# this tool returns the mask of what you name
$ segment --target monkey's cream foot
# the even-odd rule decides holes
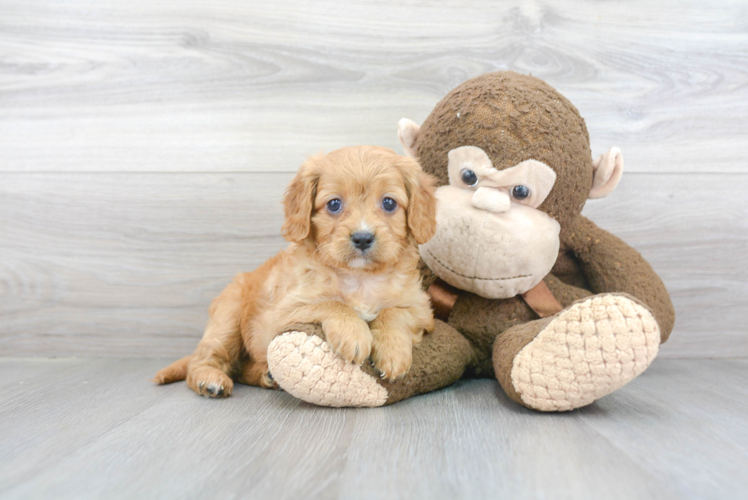
[[[600,294],[575,303],[554,317],[515,327],[518,331],[535,323],[540,329],[540,333],[526,331],[525,335],[534,336],[513,358],[509,375],[512,388],[507,388],[506,379],[502,380],[500,362],[502,345],[501,336],[495,345],[494,360],[497,375],[510,396],[531,408],[543,411],[565,411],[585,406],[625,385],[644,371],[657,355],[660,342],[659,327],[652,313],[629,296],[614,294]]]
[[[280,387],[291,394],[307,402],[324,406],[380,406],[397,402],[415,395],[429,392],[448,386],[460,378],[475,355],[473,347],[461,334],[445,323],[436,320],[434,332],[424,335],[422,341],[412,347],[412,366],[402,377],[392,381],[381,378],[381,374],[368,360],[360,366],[344,360],[335,354],[326,340],[325,334],[318,325],[304,324],[290,325],[287,332],[275,338],[270,344],[267,355],[270,372]]]
[[[322,406],[343,407],[373,407],[385,405],[388,398],[388,392],[372,375],[365,372],[359,365],[344,360],[335,353],[327,342],[318,336],[300,331],[289,331],[278,336],[269,344],[267,355],[269,368],[274,380],[283,390],[304,401]]]

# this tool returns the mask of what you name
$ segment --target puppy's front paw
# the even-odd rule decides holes
[[[406,374],[409,370],[412,364],[412,341],[405,336],[379,330],[372,330],[374,339],[371,356],[373,362],[375,366],[380,372],[382,378],[393,380]]]
[[[233,388],[233,381],[222,371],[214,367],[208,366],[201,366],[189,370],[187,377],[187,383],[190,388],[198,394],[202,396],[215,397],[227,397],[231,395]]]
[[[351,361],[360,365],[370,355],[372,347],[372,335],[370,330],[368,324],[359,318],[351,318],[331,320],[326,321],[323,327],[327,341],[336,353],[347,361]]]

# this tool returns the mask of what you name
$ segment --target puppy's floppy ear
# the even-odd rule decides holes
[[[436,231],[436,207],[437,201],[435,194],[434,179],[429,175],[424,173],[416,160],[408,157],[400,157],[397,165],[403,176],[409,199],[406,215],[409,230],[418,244],[424,244],[433,237]]]
[[[285,213],[285,219],[282,229],[282,234],[286,240],[293,242],[300,242],[308,236],[311,228],[311,217],[314,206],[319,176],[313,167],[319,161],[320,157],[311,157],[303,164],[294,178],[286,189],[283,201]]]

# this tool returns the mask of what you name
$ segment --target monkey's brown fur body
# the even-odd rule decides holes
[[[447,174],[452,152],[466,146],[485,154],[499,173],[533,159],[549,167],[556,173],[554,188],[537,208],[560,224],[558,255],[544,281],[564,310],[549,318],[540,318],[522,297],[488,298],[460,289],[447,322],[437,321],[435,331],[414,348],[412,369],[402,380],[377,383],[387,390],[387,404],[451,384],[462,376],[496,377],[510,398],[523,405],[543,411],[567,410],[583,406],[623,385],[643,371],[657,354],[658,343],[666,341],[674,325],[674,310],[664,284],[643,257],[630,246],[580,215],[587,197],[602,197],[614,188],[623,165],[620,151],[593,163],[585,123],[574,106],[549,85],[539,79],[510,72],[495,72],[475,78],[455,88],[438,104],[420,128],[401,130],[401,137],[407,152],[418,158],[425,172],[434,176],[442,187],[455,180]],[[294,392],[293,384],[281,382],[281,388],[317,404],[347,405],[355,403],[322,401],[319,395]],[[440,270],[423,265],[424,287],[435,281]],[[599,174],[599,165],[604,161],[616,162],[617,173]],[[293,368],[281,358],[270,369],[293,374]],[[313,325],[295,325],[296,330],[320,336],[319,328]],[[373,376],[373,370],[365,365],[364,372]]]

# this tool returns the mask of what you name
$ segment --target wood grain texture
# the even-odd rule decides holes
[[[745,385],[748,362],[743,360],[698,361],[683,363],[664,361],[654,363],[639,381],[623,390],[620,397],[605,398],[588,410],[584,421],[620,449],[630,458],[677,490],[677,497],[713,499],[745,497],[746,491],[745,471],[748,467],[748,421],[745,417],[748,412],[748,390]],[[712,473],[720,470],[718,477]]]
[[[207,306],[236,273],[253,269],[287,244],[278,234],[282,223],[281,194],[291,174],[154,174],[18,173],[0,175],[0,228],[4,237],[0,250],[0,348],[5,355],[181,356],[193,350],[207,319]],[[661,351],[663,357],[748,356],[745,304],[748,298],[748,175],[732,174],[718,177],[706,174],[678,175],[629,173],[609,198],[588,203],[584,213],[643,253],[664,280],[673,298],[677,316],[675,331]]]
[[[421,122],[446,92],[466,79],[493,70],[514,70],[544,78],[572,100],[587,119],[595,155],[617,145],[625,151],[629,172],[748,172],[743,153],[748,125],[748,7],[743,1],[695,2],[635,0],[631,2],[495,0],[427,2],[285,0],[270,2],[220,1],[52,2],[48,0],[1,0],[0,11],[0,171],[292,171],[311,153],[364,142],[397,148],[395,125],[403,115]]]
[[[184,384],[158,388],[146,380],[168,361],[191,350],[203,331],[209,302],[237,272],[252,269],[285,245],[280,235],[282,190],[306,155],[353,144],[380,144],[400,151],[394,129],[403,115],[420,122],[449,90],[466,79],[493,70],[513,70],[542,77],[568,97],[586,118],[595,156],[615,145],[624,149],[627,173],[611,198],[589,203],[584,213],[640,250],[665,281],[677,309],[676,329],[659,358],[748,356],[748,162],[744,161],[748,121],[748,5],[743,1],[497,1],[283,0],[269,2],[176,0],[115,2],[0,0],[0,356],[106,356],[102,359],[0,359],[0,498],[273,498],[471,498],[741,498],[748,487],[747,360],[659,359],[633,383],[587,408],[566,414],[538,414],[512,404],[493,380],[472,380],[382,409],[331,409],[308,406],[284,393],[239,386],[228,401],[197,398]]]
[[[748,125],[748,5],[740,1],[694,2],[494,1],[317,2],[159,1],[100,2],[32,0],[0,0],[0,354],[22,355],[178,356],[192,349],[205,323],[208,304],[236,272],[253,268],[282,247],[280,197],[286,183],[307,154],[353,144],[372,143],[399,149],[395,126],[403,115],[420,122],[445,93],[466,79],[488,71],[508,69],[543,77],[573,101],[587,120],[595,156],[615,144],[624,150],[627,174],[613,198],[589,204],[585,213],[641,251],[664,279],[673,296],[677,314],[676,331],[661,356],[748,356],[748,321],[747,167],[744,148]]]
[[[748,175],[738,174],[717,176],[705,174],[692,175],[672,174],[628,174],[610,198],[588,202],[583,213],[605,229],[620,237],[643,254],[663,280],[672,298],[676,313],[675,329],[670,339],[661,349],[661,357],[748,357],[748,311],[743,304],[748,303],[748,196]]]
[[[156,346],[156,356],[192,351],[207,320],[207,306],[236,273],[252,270],[287,244],[279,234],[282,221],[281,196],[290,174],[5,174],[0,182],[0,226],[5,237],[0,250],[0,340],[4,354],[78,355],[95,354],[143,356]]]
[[[473,380],[380,409],[334,409],[309,406],[284,393],[240,386],[227,401],[199,398],[182,383],[159,388],[145,380],[165,361],[155,360],[0,360],[0,373],[6,365],[27,375],[26,384],[8,384],[0,399],[0,498],[28,498],[254,498],[396,499],[569,498],[643,499],[740,498],[748,484],[743,472],[748,466],[748,427],[744,418],[748,393],[740,382],[748,376],[748,362],[735,360],[657,360],[646,373],[624,388],[586,408],[565,414],[542,414],[522,408],[507,399],[493,380]]]

